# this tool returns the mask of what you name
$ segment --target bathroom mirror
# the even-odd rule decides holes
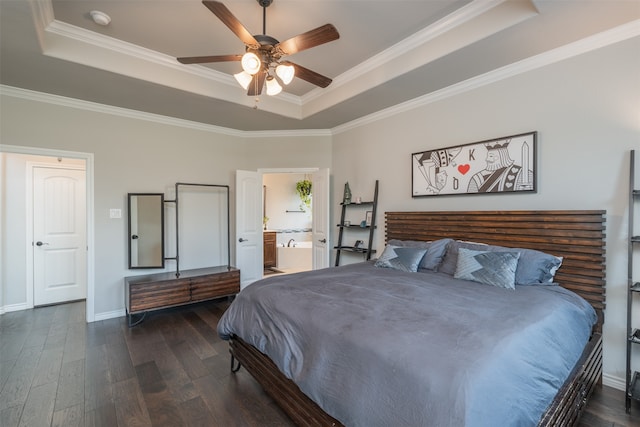
[[[164,268],[164,193],[128,193],[128,217],[129,269],[156,268]]]

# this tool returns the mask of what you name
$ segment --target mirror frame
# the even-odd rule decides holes
[[[128,200],[128,231],[127,235],[128,243],[128,269],[144,269],[165,268],[165,233],[164,204],[165,202],[164,197],[164,193],[128,193],[127,202]],[[132,245],[132,241],[138,237],[132,234],[132,212],[131,208],[132,204],[132,197],[136,197],[138,196],[155,196],[159,198],[160,220],[160,261],[158,264],[138,265],[132,265],[133,258]]]

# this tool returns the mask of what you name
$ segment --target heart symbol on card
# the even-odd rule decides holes
[[[459,165],[457,169],[463,175],[467,173],[470,169],[470,165],[469,164],[465,164],[463,165]]]

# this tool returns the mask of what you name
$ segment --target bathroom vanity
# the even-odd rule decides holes
[[[263,247],[264,269],[277,267],[276,233],[275,231],[263,231],[263,241],[264,249]]]

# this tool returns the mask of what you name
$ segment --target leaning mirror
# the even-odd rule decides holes
[[[144,268],[164,268],[164,193],[128,193],[128,212],[129,230],[128,234],[129,246],[129,269]]]

